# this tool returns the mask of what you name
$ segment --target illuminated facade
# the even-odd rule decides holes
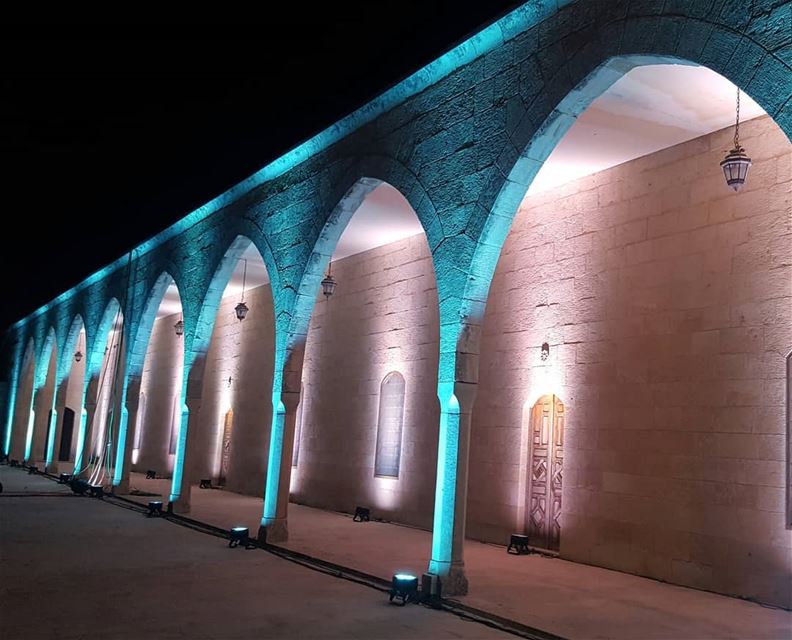
[[[720,2],[529,2],[384,94],[11,327],[4,452],[51,466],[59,456],[67,407],[74,411],[74,467],[81,469],[87,456],[106,457],[107,482],[125,491],[137,441],[136,466],[155,464],[173,478],[170,499],[176,510],[189,510],[190,485],[205,475],[264,498],[261,524],[271,542],[286,538],[288,497],[327,508],[351,508],[359,498],[395,518],[433,530],[430,570],[444,577],[446,594],[467,590],[461,544],[466,534],[499,542],[543,508],[552,517],[552,499],[531,503],[541,477],[564,497],[559,549],[563,557],[788,606],[792,605],[790,516],[786,509],[785,357],[792,345],[789,137],[792,133],[792,77],[788,23],[792,2],[781,2],[753,14]],[[681,60],[709,67],[747,91],[770,116],[745,128],[744,145],[753,137],[754,187],[736,196],[726,193],[715,157],[728,132],[697,140],[524,200],[527,187],[549,153],[590,102],[633,67]],[[358,206],[383,182],[400,191],[418,218],[425,234],[332,265],[338,293],[324,301],[318,289],[339,239]],[[222,298],[231,274],[251,243],[263,260],[270,282],[249,292],[250,318],[218,324],[238,301]],[[382,447],[385,473],[374,473],[380,387],[392,372],[403,378],[401,423]],[[376,303],[382,326],[366,334],[367,346],[342,361],[359,332],[328,347],[355,320],[343,312]],[[178,361],[165,402],[146,389],[146,376],[165,361],[149,351],[152,340]],[[364,434],[347,450],[336,417],[345,409],[368,417]],[[170,283],[179,290],[185,335],[175,335],[173,316],[155,317]],[[367,262],[390,265],[392,282],[370,282],[345,293]],[[261,334],[238,339],[235,355],[248,361],[226,366],[220,338],[258,326]],[[532,418],[538,400],[557,395],[564,414],[562,429],[555,413]],[[365,389],[344,388],[342,367],[365,370]],[[533,447],[563,433],[564,442],[542,458]],[[327,486],[328,471],[354,469]],[[552,484],[563,451],[563,483]],[[300,418],[299,456],[294,455],[297,414]],[[368,301],[359,298],[368,286],[379,291]],[[119,401],[108,407],[106,387]],[[388,327],[391,313],[405,314]]]

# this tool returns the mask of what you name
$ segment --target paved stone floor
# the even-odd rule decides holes
[[[451,614],[416,606],[402,608],[389,605],[384,593],[308,569],[261,551],[230,550],[224,541],[162,520],[145,518],[138,511],[71,495],[63,485],[2,466],[0,475],[5,491],[0,497],[0,636],[3,640],[56,638],[60,640],[163,639],[369,638],[509,638],[505,634]]]
[[[465,552],[471,594],[458,600],[470,605],[548,632],[571,638],[611,638],[619,640],[648,639],[668,639],[679,640],[711,638],[762,639],[792,639],[792,613],[749,602],[586,565],[538,556],[510,556],[499,546],[467,541]],[[388,579],[397,569],[422,573],[428,565],[431,537],[427,531],[386,523],[354,523],[350,516],[292,504],[289,511],[290,539],[286,547]],[[224,528],[240,524],[256,532],[261,515],[262,499],[229,492],[193,489],[191,517]],[[147,481],[142,475],[134,474],[132,485],[147,491],[168,493],[169,483],[163,480]]]

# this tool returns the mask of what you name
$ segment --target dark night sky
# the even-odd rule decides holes
[[[28,313],[247,176],[292,147],[352,111],[519,3],[482,1],[344,3],[344,9],[322,13],[297,3],[264,23],[252,18],[245,24],[142,26],[136,28],[75,26],[61,30],[69,39],[44,38],[36,28],[4,25],[0,39],[0,158],[2,165],[4,243],[0,330]]]

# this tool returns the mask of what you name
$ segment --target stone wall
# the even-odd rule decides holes
[[[292,500],[309,505],[349,512],[357,505],[369,506],[374,516],[430,528],[432,523],[439,415],[439,407],[436,393],[439,341],[437,293],[431,259],[424,235],[418,235],[334,262],[333,273],[339,284],[331,300],[318,299],[310,324],[303,373],[300,447],[297,467],[292,469]],[[397,370],[405,379],[405,400],[399,478],[374,476],[380,386],[386,375]]]
[[[170,316],[155,321],[146,354],[141,385],[138,428],[142,430],[140,436],[140,449],[132,468],[139,471],[154,470],[161,476],[167,476],[172,472],[174,455],[170,453],[170,446],[171,429],[174,421],[174,408],[181,390],[183,362],[183,341],[176,334],[173,326],[179,318]],[[130,430],[130,447],[134,441],[134,433]]]
[[[566,406],[561,547],[563,557],[682,584],[791,605],[792,533],[784,528],[785,478],[784,359],[792,345],[792,156],[788,139],[767,117],[745,123],[740,140],[754,160],[745,191],[735,194],[726,188],[718,164],[731,142],[731,129],[704,136],[524,200],[504,247],[491,288],[482,337],[480,383],[472,433],[468,535],[501,543],[525,524],[530,408],[542,394],[557,394]],[[550,359],[540,360],[541,343],[550,343]]]
[[[768,117],[745,123],[742,140],[755,161],[744,193],[727,191],[718,164],[731,139],[727,130],[694,140],[524,200],[502,253],[490,294],[482,341],[480,384],[472,423],[468,536],[501,544],[524,526],[527,508],[529,438],[527,415],[539,396],[555,393],[566,405],[561,556],[682,584],[786,603],[792,539],[784,526],[784,357],[792,345],[792,238],[790,234],[792,158],[788,141]],[[426,238],[416,236],[333,263],[338,286],[331,300],[318,299],[311,321],[304,366],[298,462],[292,470],[292,500],[314,506],[350,512],[358,504],[371,507],[375,516],[430,528],[433,508],[439,410],[436,395],[438,347],[437,292]],[[248,292],[249,316],[242,324],[234,318],[232,298],[222,301],[207,360],[193,477],[216,477],[225,412],[233,406],[234,424],[227,489],[261,496],[264,484],[271,418],[273,331],[271,292],[268,285]],[[163,468],[178,350],[173,317],[156,321],[142,389],[164,399],[149,401],[146,416],[158,431],[152,468]],[[405,414],[399,479],[373,476],[380,383],[393,370],[406,380]],[[548,361],[539,359],[543,341],[551,345]]]

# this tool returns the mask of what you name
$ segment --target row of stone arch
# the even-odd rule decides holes
[[[442,575],[450,574],[453,557],[461,558],[461,534],[464,529],[465,471],[458,461],[467,457],[469,425],[476,385],[479,327],[499,252],[516,208],[538,167],[575,118],[601,92],[633,65],[684,59],[706,64],[741,85],[749,85],[754,98],[790,132],[788,92],[779,92],[773,78],[782,73],[776,61],[756,38],[734,40],[734,31],[725,17],[723,25],[708,25],[705,45],[697,44],[700,35],[694,29],[686,48],[681,37],[672,42],[653,37],[650,44],[625,36],[612,44],[595,36],[549,77],[548,88],[522,105],[497,158],[497,170],[482,176],[484,186],[460,203],[453,193],[460,185],[445,185],[444,190],[428,187],[403,163],[381,154],[357,157],[329,190],[328,202],[336,203],[320,224],[312,224],[308,251],[292,269],[280,240],[291,231],[281,228],[253,239],[269,270],[274,294],[276,358],[272,392],[274,410],[263,521],[274,538],[285,532],[285,507],[288,490],[282,456],[294,428],[305,337],[318,286],[339,234],[368,191],[385,179],[406,194],[423,226],[437,274],[441,331],[437,389],[441,407],[438,476],[438,501],[435,512],[432,570]],[[208,284],[189,287],[190,274],[171,269],[185,300],[185,378],[182,390],[182,426],[197,412],[207,345],[224,275],[229,275],[235,253],[248,239],[237,235],[220,259]],[[154,282],[147,298],[136,296],[127,318],[128,359],[121,398],[135,397],[140,355],[138,344],[150,331],[151,306],[164,274],[141,279]],[[85,406],[91,408],[91,384],[98,384],[103,339],[114,316],[111,306],[125,306],[114,300],[101,311],[93,311],[86,325]],[[127,428],[135,404],[120,406],[114,481],[122,482]],[[652,24],[660,34],[668,17],[643,17],[639,29],[625,17],[603,26],[603,34],[618,26],[628,35]],[[44,370],[54,342],[47,339],[36,349],[33,400],[43,386]],[[747,57],[760,61],[748,76],[745,67],[729,65],[739,43]],[[176,463],[171,499],[177,503],[183,496],[183,463]],[[185,457],[189,428],[180,429],[176,455],[178,461]],[[458,204],[458,215],[440,215],[442,199]],[[56,380],[67,368],[66,355],[61,355],[56,366]],[[207,255],[216,255],[227,242],[219,242],[205,250]],[[62,354],[69,353],[71,333],[64,335]],[[699,24],[697,5],[690,10],[690,23]],[[25,340],[18,342],[17,361],[22,362]],[[11,389],[16,389],[22,366],[17,366]],[[140,285],[126,274],[127,289]],[[25,443],[26,451],[36,428],[34,424]],[[726,40],[732,47],[719,46]]]

